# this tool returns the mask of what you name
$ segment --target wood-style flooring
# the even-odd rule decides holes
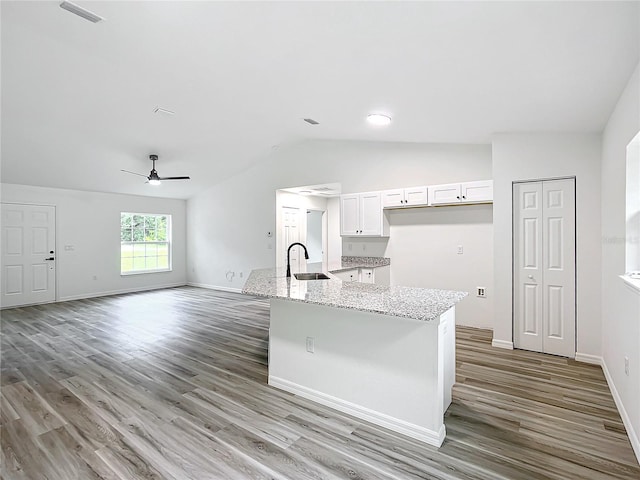
[[[1,479],[91,480],[96,479],[296,479],[640,479],[640,470],[600,368],[556,357],[528,352],[492,349],[490,331],[457,328],[457,382],[446,418],[447,439],[439,450],[268,386],[267,373],[268,302],[261,299],[189,287],[13,309],[2,311],[2,370],[0,403]]]

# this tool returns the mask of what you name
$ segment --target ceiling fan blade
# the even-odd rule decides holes
[[[178,176],[176,177],[159,177],[159,180],[186,180],[191,178],[188,176]]]
[[[126,170],[121,169],[122,172],[128,173],[136,175],[146,177],[144,178],[148,178],[148,176],[143,174],[139,174],[139,173]]]

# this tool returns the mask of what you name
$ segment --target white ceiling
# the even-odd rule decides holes
[[[77,0],[78,4],[107,18],[95,25],[59,8],[57,2],[2,2],[2,182],[185,198],[264,159],[273,152],[272,147],[307,138],[424,142],[489,143],[493,132],[553,131],[600,132],[639,59],[639,2],[428,2],[422,3],[384,2],[98,2]],[[119,170],[150,171],[149,153],[159,153],[158,171],[161,176],[190,175],[193,180],[145,186],[144,179]],[[386,112],[394,118],[390,128],[371,128],[363,121],[368,112]],[[156,105],[175,111],[175,117],[152,113]],[[321,123],[314,127],[301,120],[310,117]]]

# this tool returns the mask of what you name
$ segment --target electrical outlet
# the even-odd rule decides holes
[[[314,337],[306,337],[306,351],[310,353],[314,353],[315,347],[315,342]]]
[[[243,278],[243,272],[240,272],[239,274],[239,278]]]
[[[92,279],[95,281],[95,279],[96,281],[98,277],[96,276],[98,275],[93,275]]]
[[[486,288],[484,287],[479,287],[481,286],[477,287],[477,297],[486,297]]]
[[[352,251],[352,243],[349,243],[348,246],[348,250],[351,251]]]
[[[457,248],[457,254],[461,255],[462,253],[463,255],[463,247],[462,245],[458,245]]]
[[[365,251],[366,251],[366,244],[363,244],[362,246],[362,250]]]
[[[624,358],[625,374],[625,375],[629,376],[630,368],[630,364],[629,359],[626,355]]]

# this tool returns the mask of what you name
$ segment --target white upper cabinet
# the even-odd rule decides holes
[[[352,194],[350,195],[341,195],[341,235],[346,236],[353,236],[358,235],[360,229],[359,212],[360,194]]]
[[[428,189],[425,185],[421,187],[388,190],[383,192],[382,193],[382,202],[384,208],[409,207],[414,206],[424,206],[428,205]]]
[[[493,183],[492,179],[487,181],[480,181],[468,182],[461,184],[462,201],[466,203],[487,202],[493,202]]]
[[[389,231],[388,221],[384,215],[382,207],[382,196],[380,192],[369,192],[365,193],[344,195],[341,196],[341,236],[389,236]]]
[[[429,205],[463,204],[468,203],[485,203],[493,201],[493,180],[479,181],[429,186]]]

